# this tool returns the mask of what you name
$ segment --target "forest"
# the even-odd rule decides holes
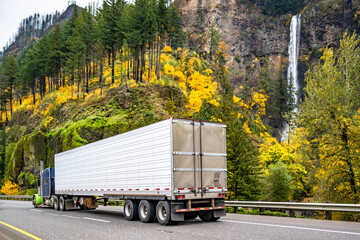
[[[294,112],[293,87],[284,80],[284,71],[271,83],[265,71],[260,74],[261,80],[256,87],[250,88],[244,85],[235,90],[228,79],[227,61],[229,48],[221,39],[219,32],[213,26],[206,32],[208,51],[197,51],[188,47],[188,38],[182,27],[182,19],[176,1],[169,6],[165,0],[137,0],[132,5],[122,0],[105,0],[100,8],[75,9],[71,17],[63,26],[55,25],[49,33],[45,33],[18,56],[8,55],[0,65],[0,101],[1,119],[0,160],[0,179],[4,189],[30,189],[35,187],[38,168],[25,166],[36,153],[28,154],[29,139],[45,138],[44,156],[39,157],[50,167],[55,153],[73,148],[172,116],[223,122],[227,123],[228,198],[236,200],[301,201],[347,203],[360,203],[360,87],[360,55],[358,35],[346,32],[337,49],[327,48],[318,50],[318,60],[305,74],[304,98],[298,112]],[[277,141],[267,123],[269,111],[283,116],[288,122],[291,129],[288,139],[281,143]],[[359,216],[342,214],[339,218],[358,220]],[[255,1],[271,8],[274,1]],[[53,138],[58,139],[60,147],[52,147]],[[90,137],[80,129],[85,129],[97,137]],[[23,118],[30,118],[29,123],[24,124]],[[282,95],[274,95],[274,87]],[[75,114],[73,109],[82,109]],[[276,86],[268,85],[276,82]]]

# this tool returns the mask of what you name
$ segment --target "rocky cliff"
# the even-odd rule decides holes
[[[210,27],[213,23],[221,35],[221,39],[229,46],[229,54],[228,65],[232,71],[230,75],[233,85],[243,84],[248,80],[254,81],[259,76],[259,72],[262,62],[256,59],[263,58],[268,59],[270,72],[276,75],[280,68],[281,64],[287,65],[288,53],[289,27],[291,15],[273,16],[263,14],[263,6],[259,6],[248,0],[181,0],[179,6],[183,19],[188,41],[193,48],[209,49],[209,43],[208,39]],[[298,14],[302,14],[302,21],[300,51],[300,59],[312,60],[306,56],[310,53],[310,57],[316,57],[318,50],[327,46],[334,47],[338,46],[339,40],[347,29],[359,32],[360,22],[360,0],[313,0]],[[306,64],[299,64],[300,76],[303,80]]]
[[[288,24],[289,16],[275,17],[263,15],[261,12],[261,8],[247,0],[232,0],[228,1],[218,0],[182,0],[179,7],[183,17],[185,30],[187,34],[188,41],[194,48],[203,46],[205,51],[209,49],[209,41],[202,41],[207,38],[209,34],[209,28],[213,23],[221,35],[221,41],[224,41],[229,47],[229,54],[228,65],[231,66],[236,73],[232,78],[233,83],[235,86],[251,78],[247,69],[251,64],[256,63],[255,59],[261,57],[266,57],[270,60],[270,64],[269,68],[277,72],[283,59],[286,58],[288,37]]]

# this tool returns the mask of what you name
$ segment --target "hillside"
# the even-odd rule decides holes
[[[23,20],[20,24],[15,40],[6,48],[0,57],[0,62],[7,56],[11,55],[15,56],[19,56],[25,52],[29,47],[36,43],[38,39],[42,38],[44,33],[49,34],[54,30],[56,25],[63,26],[70,18],[74,14],[75,8],[79,13],[83,8],[71,3],[67,8],[61,15],[57,10],[55,14],[46,14],[46,16],[41,16],[38,13]]]
[[[6,158],[5,162],[6,168],[5,175],[16,180],[21,186],[35,187],[37,177],[39,173],[39,162],[43,160],[46,167],[54,166],[54,154],[121,133],[174,116],[182,116],[186,100],[181,90],[177,88],[158,85],[136,87],[127,92],[124,87],[114,85],[100,96],[100,91],[96,91],[90,94],[84,99],[71,98],[70,88],[64,89],[47,94],[44,99],[37,102],[35,106],[31,104],[25,104],[16,110],[10,121],[6,131],[7,139]]]

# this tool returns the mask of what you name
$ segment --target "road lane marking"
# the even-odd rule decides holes
[[[42,212],[42,210],[30,209],[30,211],[37,212]]]
[[[59,216],[61,215],[49,213],[44,213],[45,215],[54,216]]]
[[[74,216],[66,215],[62,215],[60,216],[71,218],[77,219],[81,219],[82,218]]]
[[[257,225],[266,226],[283,228],[298,229],[303,230],[316,231],[332,233],[338,233],[343,234],[356,235],[360,236],[360,233],[353,232],[349,232],[333,230],[322,229],[312,228],[301,227],[282,225],[270,224],[262,223],[248,222],[232,220],[227,220],[223,219],[222,222],[227,222],[245,224]]]
[[[99,219],[84,217],[82,218],[84,219],[96,221],[109,223],[110,221]]]
[[[0,221],[0,224],[2,224],[8,227],[21,233],[33,239],[38,240],[42,240],[42,239],[35,236],[16,227],[15,227],[4,222]]]

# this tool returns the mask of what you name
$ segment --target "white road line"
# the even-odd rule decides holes
[[[68,215],[62,215],[60,216],[71,218],[77,219],[81,219],[82,218]]]
[[[269,224],[261,223],[249,222],[230,220],[220,220],[223,222],[229,222],[233,223],[246,224],[257,225],[274,227],[285,228],[296,229],[313,231],[326,232],[331,233],[335,233],[352,235],[356,235],[360,236],[360,233],[353,232],[349,232],[332,230],[322,229],[312,228],[300,227],[283,225]]]
[[[42,210],[30,209],[30,211],[37,212],[42,212]]]
[[[61,215],[49,213],[43,213],[50,216],[57,216],[57,217]]]
[[[83,219],[85,219],[95,221],[104,222],[109,223],[110,221],[99,219],[91,218],[83,217]]]

